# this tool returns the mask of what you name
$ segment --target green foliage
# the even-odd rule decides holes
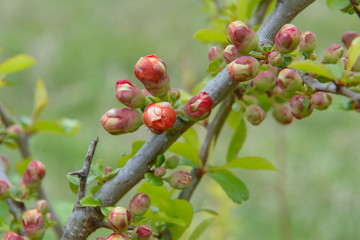
[[[36,83],[35,93],[34,104],[34,110],[32,118],[32,123],[35,123],[38,117],[41,112],[49,103],[48,95],[46,89],[46,88],[42,80],[38,79]]]
[[[189,240],[194,240],[199,239],[199,238],[204,232],[213,222],[216,218],[214,217],[203,220],[197,227],[196,227],[192,233],[189,238]]]
[[[349,1],[347,0],[327,0],[326,2],[328,7],[331,9],[338,10],[342,9],[348,6],[349,5]]]
[[[32,131],[35,132],[44,132],[55,133],[72,136],[76,134],[80,128],[80,122],[77,120],[66,118],[61,118],[63,119],[55,120],[40,120],[35,123],[32,127]]]
[[[235,158],[236,158],[238,152],[241,148],[246,138],[246,124],[244,118],[241,118],[240,122],[239,122],[237,127],[231,139],[228,149],[227,153],[226,158],[228,162]]]
[[[165,161],[165,156],[162,154],[158,156],[157,159],[156,163],[155,164],[155,168],[157,168],[161,166]]]
[[[23,159],[20,161],[16,163],[16,169],[19,174],[20,175],[22,176],[26,170],[26,169],[28,165],[32,159],[33,158],[26,158],[24,159]]]
[[[35,64],[35,60],[30,56],[25,54],[19,54],[15,56],[6,60],[0,64],[0,74],[6,75],[20,71],[32,66]]]
[[[349,72],[355,63],[358,58],[359,58],[360,54],[360,37],[358,37],[353,40],[351,45],[348,51],[348,60],[346,68],[347,72]]]
[[[185,142],[191,145],[196,149],[199,150],[199,142],[197,134],[195,130],[191,127],[182,134],[182,136],[185,140]]]
[[[223,166],[216,168],[210,170],[213,171],[231,168],[240,168],[244,169],[261,170],[276,170],[275,166],[274,165],[263,158],[254,156],[251,156],[247,157],[242,157],[234,159],[230,161],[226,164]]]
[[[199,161],[199,154],[197,149],[192,145],[186,142],[185,143],[179,142],[174,142],[170,147],[168,150],[169,151],[177,154],[186,158],[196,165],[199,166],[200,162]]]
[[[129,154],[125,156],[123,156],[119,159],[118,166],[119,167],[123,167],[125,165],[126,161],[133,157],[142,146],[145,142],[146,141],[136,141],[132,142],[132,152]]]
[[[226,35],[223,31],[218,30],[214,29],[200,29],[194,34],[194,38],[203,42],[208,43],[222,43],[226,44],[228,43]]]
[[[146,173],[144,176],[145,179],[151,184],[157,186],[161,186],[163,185],[163,181],[159,178],[155,177],[152,173]]]
[[[101,199],[97,198],[93,198],[93,197],[89,195],[87,196],[86,196],[80,200],[80,202],[81,206],[85,207],[86,206],[92,207],[101,206]]]
[[[325,65],[321,63],[309,60],[302,60],[300,61],[295,61],[288,65],[288,68],[293,68],[307,72],[311,72],[319,75],[332,80],[336,80],[337,79],[329,68]]]

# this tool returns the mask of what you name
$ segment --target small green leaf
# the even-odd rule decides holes
[[[346,68],[346,71],[349,72],[354,65],[356,61],[360,56],[360,37],[357,37],[352,41],[351,45],[348,50],[348,60]]]
[[[193,213],[204,212],[209,213],[209,214],[217,216],[218,214],[218,213],[210,209],[198,209],[193,211],[195,212]]]
[[[78,131],[80,127],[80,122],[76,120],[72,119],[65,118],[58,120],[40,120],[35,123],[32,127],[32,131],[37,132],[44,132],[55,133],[72,136],[76,134]]]
[[[236,158],[238,152],[241,148],[246,138],[246,124],[243,118],[242,117],[231,139],[227,153],[226,159],[228,160],[226,161],[230,161],[235,158]]]
[[[189,238],[189,240],[194,240],[199,239],[199,238],[204,232],[211,224],[216,218],[214,217],[203,220],[196,228],[195,228]]]
[[[9,227],[6,223],[4,219],[0,217],[0,232],[9,232],[11,231]]]
[[[349,0],[327,0],[326,2],[328,7],[331,9],[335,10],[339,10],[344,8],[348,6],[349,4]]]
[[[44,108],[48,105],[49,101],[46,89],[44,84],[42,80],[38,79],[36,83],[35,95],[34,102],[34,110],[32,118],[32,123],[35,123],[39,115]]]
[[[123,167],[127,161],[128,160],[133,157],[142,146],[145,142],[146,141],[135,141],[133,142],[132,143],[132,152],[128,155],[124,156],[120,158],[118,163],[118,167]]]
[[[99,190],[102,185],[96,185],[92,187],[90,191],[92,195],[95,195],[98,190]]]
[[[185,220],[184,222],[182,219],[174,217],[169,217],[168,222],[174,224],[178,225],[179,226],[185,228],[183,227],[187,227],[186,226]]]
[[[155,168],[157,168],[161,166],[165,161],[165,156],[162,154],[160,154],[157,158],[157,160],[155,164]]]
[[[214,29],[200,29],[195,33],[194,38],[203,42],[207,43],[211,42],[226,43],[226,44],[228,43],[226,34],[222,31]]]
[[[241,112],[239,103],[235,102],[233,105],[234,107],[234,105],[238,106],[238,109],[232,110],[229,114],[227,118],[227,122],[230,127],[234,130],[238,127],[239,123],[239,119],[241,119],[242,110]],[[236,106],[235,108],[237,108]]]
[[[114,207],[101,207],[100,209],[102,214],[106,217],[104,218],[107,218],[113,208]]]
[[[288,65],[288,68],[293,68],[307,72],[311,72],[319,75],[333,80],[337,80],[336,76],[334,76],[330,69],[325,65],[321,63],[309,60],[303,60],[299,61],[295,61]]]
[[[342,78],[345,73],[344,69],[344,67],[345,69],[344,64],[342,60],[339,61],[335,64],[328,64],[327,67],[337,79],[338,79]]]
[[[155,177],[152,173],[146,173],[144,176],[144,177],[147,181],[153,185],[157,186],[161,186],[163,185],[163,181],[159,178]]]
[[[210,63],[207,69],[207,72],[210,73],[218,73],[221,69],[221,64],[219,60],[216,59],[211,62]]]
[[[196,164],[186,158],[185,158],[181,156],[180,158],[179,165],[186,166],[194,167],[198,167]]]
[[[241,203],[249,198],[249,194],[248,190],[242,181],[235,176],[229,171],[225,170],[220,170],[222,171],[210,172],[208,173],[222,188],[229,197],[236,203],[241,204]]]
[[[0,74],[8,74],[20,71],[29,67],[35,64],[35,60],[30,56],[25,54],[19,54],[15,56],[6,60],[0,64]]]
[[[168,150],[169,151],[177,154],[186,158],[198,166],[199,166],[199,157],[198,150],[193,146],[187,143],[178,142],[174,142],[170,147]]]
[[[269,162],[265,159],[260,157],[251,156],[249,157],[245,157],[237,158],[228,162],[228,163],[219,169],[236,168],[250,169],[257,170],[276,170],[275,166],[271,163]]]
[[[76,176],[70,175],[68,175],[66,176],[69,181],[69,186],[72,192],[76,194],[78,193],[79,184],[79,180]]]
[[[199,142],[196,131],[192,127],[190,128],[182,134],[182,136],[185,140],[185,142],[191,145],[196,149],[198,150],[199,148]]]
[[[92,196],[88,195],[89,196],[86,196],[80,200],[81,207],[82,206],[88,206],[92,207],[101,206],[101,199],[99,198],[95,198],[95,200]]]
[[[236,8],[236,12],[237,18],[238,20],[245,21],[247,19],[248,13],[247,15],[248,5],[249,0],[237,0]],[[254,1],[256,0],[252,0]]]
[[[22,176],[26,170],[26,169],[28,165],[32,159],[31,158],[27,158],[25,159],[24,159],[16,163],[16,169],[18,173]]]

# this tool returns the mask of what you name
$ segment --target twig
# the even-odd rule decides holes
[[[249,23],[250,27],[253,27],[261,24],[262,23],[268,9],[272,1],[273,0],[264,0],[260,2],[254,14],[250,20],[249,19]]]

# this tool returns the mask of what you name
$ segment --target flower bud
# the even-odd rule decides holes
[[[26,211],[23,216],[21,222],[24,230],[27,236],[32,240],[41,240],[43,237],[46,229],[45,222],[43,216],[39,210],[35,209],[31,209],[31,210]]]
[[[253,84],[255,89],[262,92],[266,92],[268,91],[276,85],[276,76],[270,71],[262,71],[264,72],[260,72],[253,80]]]
[[[145,107],[148,103],[147,99],[144,93],[134,84],[127,80],[119,80],[116,82],[115,91],[117,100],[126,106],[130,108],[138,108]]]
[[[122,108],[124,109],[113,108],[106,112],[101,118],[101,123],[104,129],[108,132],[113,135],[115,135],[133,132],[137,130],[142,124],[142,118],[141,120],[142,115],[141,113],[134,109],[130,109]]]
[[[30,190],[28,189],[30,188],[27,188],[23,181],[23,179],[19,184],[18,190],[19,194],[19,196],[21,199],[25,199],[27,196]]]
[[[174,172],[173,172],[168,179],[170,186],[176,189],[180,189],[181,190],[186,188],[190,186],[192,178],[190,173],[188,171],[184,170],[179,170]]]
[[[253,57],[249,56],[241,56],[229,64],[227,70],[228,70],[229,76],[232,80],[240,82],[247,81],[255,77],[258,72],[260,68],[260,65],[257,59]]]
[[[300,32],[297,28],[297,27],[291,24],[285,24],[279,31],[275,37],[275,44],[276,50],[277,50],[282,53],[289,53],[293,51],[297,48],[299,42]]]
[[[308,116],[312,113],[313,109],[313,106],[312,106],[310,101],[306,96],[294,95],[291,100],[290,102],[290,106],[292,114],[295,118],[300,119],[304,118]]]
[[[10,196],[10,191],[11,193],[9,182],[4,179],[0,179],[0,200],[7,198]]]
[[[317,39],[316,35],[312,32],[310,31],[306,31],[300,35],[299,42],[299,46],[302,51],[307,53],[311,53],[316,49],[317,43]]]
[[[110,167],[106,167],[104,170],[104,174],[106,175],[113,171],[114,170]]]
[[[223,52],[221,48],[217,46],[215,46],[210,48],[209,47],[208,54],[208,60],[211,62],[215,60],[222,60],[222,54]]]
[[[265,113],[263,109],[260,106],[256,105],[252,105],[246,108],[246,110],[245,115],[247,119],[251,124],[255,125],[259,125],[265,118]]]
[[[164,165],[166,169],[173,169],[177,167],[180,161],[180,159],[178,155],[177,154],[173,154],[171,155],[166,159],[165,164],[166,165]]]
[[[143,193],[137,193],[131,200],[129,204],[129,209],[132,215],[136,216],[140,216],[144,214],[147,211],[151,204],[151,201],[147,194]]]
[[[3,236],[2,240],[24,240],[26,239],[22,236],[14,232],[9,232],[7,233]]]
[[[17,125],[11,125],[7,128],[7,132],[8,136],[12,137],[13,138],[18,138],[21,133],[22,135],[23,131],[23,130],[21,126]]]
[[[35,206],[35,208],[41,212],[42,214],[46,214],[47,213],[49,209],[48,202],[45,200],[38,200]]]
[[[161,134],[174,125],[176,120],[176,113],[173,108],[171,104],[167,102],[161,102],[159,103],[152,103],[147,106],[144,113],[143,117],[143,121],[148,128],[149,128],[152,133],[160,135]]]
[[[108,222],[111,227],[115,230],[120,232],[121,231],[126,230],[130,225],[132,218],[130,211],[129,211],[125,208],[120,206],[118,207],[114,207],[110,212],[108,216]]]
[[[278,104],[280,105],[274,105],[273,112],[273,116],[279,123],[284,124],[289,124],[292,122],[293,118],[293,117],[288,107],[284,105]]]
[[[344,51],[341,45],[337,44],[333,44],[325,50],[324,54],[324,58],[323,62],[326,63],[333,64],[337,63],[337,62],[342,56],[344,52]]]
[[[349,32],[345,32],[342,36],[342,41],[344,45],[347,49],[351,46],[352,41],[356,38],[360,36],[360,34],[354,31],[347,31]]]
[[[0,159],[2,163],[3,167],[5,171],[6,172],[8,172],[9,171],[11,166],[10,167],[10,163],[8,159],[5,155],[0,155]]]
[[[93,240],[107,240],[103,237],[97,237]]]
[[[247,53],[253,50],[254,50],[258,47],[259,39],[257,33],[253,31],[250,27],[243,22],[241,21],[234,21],[229,25],[227,33],[227,38],[230,43],[236,46],[238,52],[243,53]]]
[[[277,79],[277,85],[283,90],[289,93],[295,92],[302,89],[302,79],[299,73],[298,72],[291,69],[285,68],[279,72]]]
[[[311,97],[311,104],[314,108],[319,110],[323,110],[327,109],[330,105],[332,100],[330,95],[326,93],[322,92],[315,92]]]
[[[54,221],[54,218],[52,213],[50,212],[46,212],[45,216],[48,221]]]
[[[148,55],[139,59],[135,66],[134,71],[135,75],[143,84],[146,89],[154,96],[160,97],[166,95],[170,87],[170,81],[167,72],[165,63],[161,60],[155,55]]]
[[[169,97],[172,102],[176,102],[179,98],[180,100],[181,95],[180,91],[177,89],[170,89],[168,92]]]
[[[193,121],[202,120],[206,118],[210,115],[212,108],[212,97],[208,96],[206,92],[200,92],[194,96],[185,104],[184,109],[184,113],[187,118]]]
[[[277,67],[282,65],[284,61],[284,57],[283,56],[280,52],[274,50],[270,52],[267,58],[268,58],[269,63],[273,66]]]
[[[159,168],[156,168],[154,173],[155,177],[159,177],[159,178],[163,177],[166,173],[166,172],[165,168],[161,167],[157,167]]]
[[[239,55],[238,50],[237,50],[235,45],[234,45],[231,44],[226,46],[223,53],[223,57],[226,63],[229,63],[233,61],[237,58],[239,57]]]
[[[255,105],[253,104],[258,104],[259,101],[258,100],[254,95],[244,95],[243,94],[242,99],[246,106]]]
[[[26,170],[23,176],[23,182],[26,186],[28,189],[37,188],[40,184],[46,173],[46,169],[42,162],[38,161],[31,161],[28,165]]]
[[[126,235],[119,233],[113,233],[109,235],[105,240],[128,240],[128,237]]]
[[[152,231],[150,226],[146,225],[140,225],[134,229],[133,234],[134,239],[138,239],[138,240],[142,239],[146,240],[151,238],[152,236]]]
[[[315,53],[311,53],[309,56],[309,59],[315,61],[317,59],[317,55]]]

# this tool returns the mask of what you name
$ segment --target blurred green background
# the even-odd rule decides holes
[[[192,86],[206,76],[208,46],[191,38],[198,29],[207,27],[207,15],[201,11],[202,1],[168,1],[160,0],[114,1],[48,1],[44,0],[32,1],[19,0],[15,1],[0,1],[0,47],[4,49],[0,56],[0,61],[19,53],[27,53],[38,61],[34,67],[9,77],[17,85],[0,88],[0,100],[15,116],[32,115],[33,95],[36,78],[42,78],[46,84],[50,98],[50,104],[42,114],[41,119],[54,119],[64,117],[79,119],[83,126],[75,137],[47,134],[35,135],[31,142],[31,149],[37,159],[42,160],[47,167],[45,188],[59,211],[64,224],[77,197],[69,190],[66,178],[67,173],[81,168],[90,140],[99,136],[100,140],[94,159],[103,159],[105,164],[115,168],[121,154],[131,152],[130,140],[145,140],[152,135],[144,126],[135,133],[122,136],[111,136],[104,131],[99,120],[103,113],[114,107],[121,107],[114,96],[114,87],[116,80],[125,79],[138,83],[133,74],[133,66],[142,55],[155,54],[166,62],[173,86],[190,90]],[[221,213],[216,221],[201,239],[245,239],[249,240],[268,239],[360,239],[360,158],[359,153],[360,117],[357,113],[335,111],[319,112],[315,111],[310,118],[294,122],[289,126],[279,126],[270,116],[258,127],[248,126],[248,136],[240,156],[256,155],[264,157],[277,166],[279,172],[251,171],[236,171],[237,175],[246,183],[250,191],[250,199],[240,206],[232,204],[210,178],[203,181],[192,200],[196,208],[211,208]],[[319,56],[331,43],[341,43],[341,33],[350,30],[360,31],[359,18],[328,9],[324,1],[317,1],[292,22],[302,31],[310,30],[317,34],[319,47],[316,52]],[[212,162],[223,163],[231,129],[225,127],[212,156]],[[8,155],[12,163],[20,160],[19,152],[1,147],[0,153]],[[131,193],[119,203],[127,206],[127,200],[131,197]],[[204,217],[200,214],[194,217],[194,224]],[[345,98],[337,97],[333,102],[345,102]],[[2,216],[7,209],[3,205],[0,211]],[[199,129],[200,136],[204,137],[204,131]],[[50,232],[46,239],[52,239]]]

